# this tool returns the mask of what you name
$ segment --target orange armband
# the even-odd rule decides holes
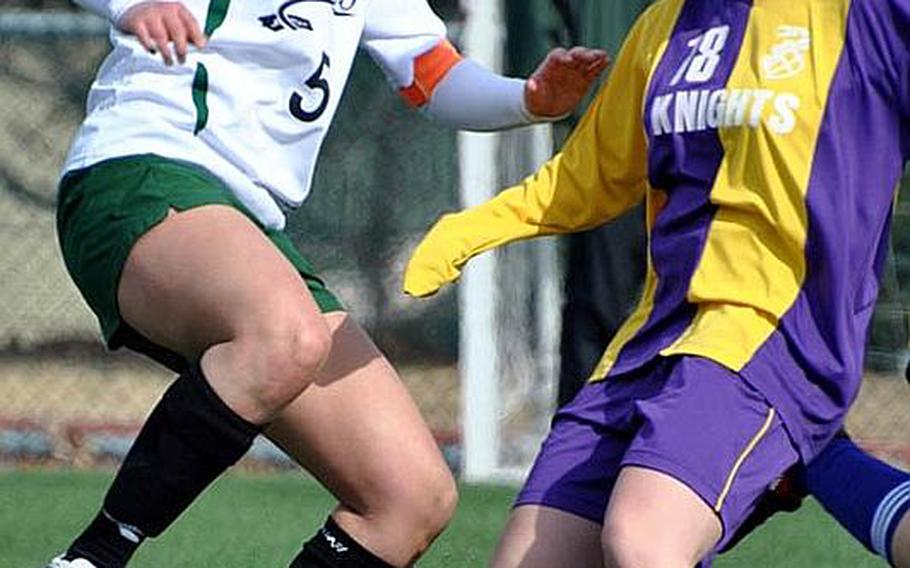
[[[430,99],[436,87],[451,68],[461,61],[462,57],[451,43],[447,40],[442,40],[431,49],[415,58],[413,62],[413,81],[411,85],[400,89],[400,94],[413,106],[420,107],[426,104]]]

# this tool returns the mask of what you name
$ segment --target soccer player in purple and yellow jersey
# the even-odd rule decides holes
[[[811,462],[836,435],[861,382],[864,343],[877,292],[896,185],[910,151],[910,0],[660,0],[642,16],[628,37],[610,78],[561,152],[531,177],[483,205],[441,218],[415,252],[405,276],[405,292],[427,296],[458,277],[460,269],[475,254],[519,239],[584,230],[602,224],[644,199],[647,207],[648,273],[641,302],[607,349],[590,382],[570,404],[560,410],[519,498],[493,561],[493,566],[689,566],[710,560],[735,534],[768,487],[794,464]]]

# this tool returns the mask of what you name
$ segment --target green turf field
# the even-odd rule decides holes
[[[221,481],[165,536],[141,550],[132,565],[139,568],[262,567],[284,567],[306,535],[318,526],[332,501],[317,485],[296,475],[234,475]],[[51,555],[60,550],[95,510],[110,474],[62,472],[0,472],[0,568],[37,568]],[[781,517],[741,545],[737,551],[719,559],[716,567],[792,567],[853,568],[884,566],[835,526],[813,502],[798,514]],[[456,519],[419,566],[441,568],[484,566],[504,521],[514,488],[468,486],[462,488],[462,500]]]

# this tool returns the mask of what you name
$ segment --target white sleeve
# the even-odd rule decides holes
[[[520,126],[544,120],[550,120],[534,116],[526,109],[524,95],[525,81],[496,74],[471,59],[464,59],[451,68],[435,88],[428,103],[422,110],[431,118],[453,128],[478,131],[492,131]]]
[[[399,89],[411,85],[414,79],[413,62],[415,58],[431,49],[446,37],[446,26],[427,4],[425,0],[372,0],[368,8],[361,43],[385,72],[390,81]]]
[[[93,13],[109,20],[112,24],[116,25],[122,15],[129,9],[134,6],[150,0],[72,0],[77,4]]]

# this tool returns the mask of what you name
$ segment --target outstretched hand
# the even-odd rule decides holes
[[[434,295],[444,286],[458,279],[461,274],[461,267],[470,257],[469,246],[470,236],[464,231],[469,230],[459,226],[459,214],[448,214],[442,216],[424,237],[411,256],[404,273],[402,292],[414,297],[426,297]],[[470,224],[471,229],[477,230],[477,224]]]
[[[558,48],[551,51],[528,79],[525,86],[525,101],[527,110],[536,116],[550,118],[563,116],[570,113],[579,105],[591,86],[609,64],[609,57],[603,50],[580,47],[575,47],[569,50]]]
[[[174,61],[174,54],[180,63],[185,62],[189,43],[201,49],[206,45],[206,39],[194,17],[181,2],[144,2],[132,7],[124,13],[117,23],[117,27],[126,33],[135,35],[141,44],[151,53],[160,52],[165,64],[172,65]],[[170,47],[173,43],[173,53]]]

